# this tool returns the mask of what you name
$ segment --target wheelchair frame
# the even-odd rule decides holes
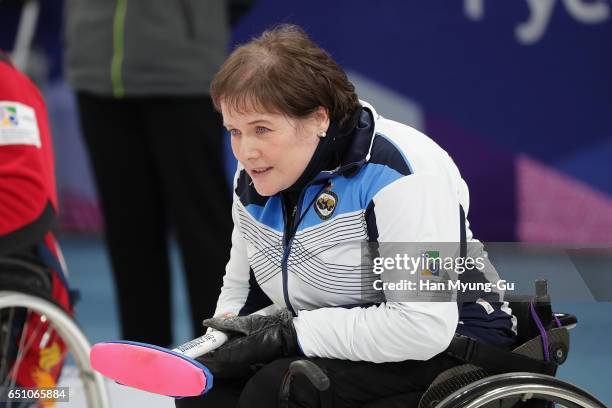
[[[544,400],[549,402],[558,403],[570,408],[605,408],[604,404],[585,391],[571,384],[554,377],[542,374],[519,372],[501,374],[487,377],[466,386],[450,395],[434,406],[438,408],[472,408],[483,407],[509,397],[515,397],[510,403],[514,404],[520,401],[524,402],[533,399]]]
[[[52,302],[40,296],[27,293],[21,290],[9,290],[1,289],[0,294],[0,310],[6,308],[24,308],[39,314],[42,318],[46,319],[57,332],[65,343],[68,350],[73,357],[78,368],[83,385],[87,402],[89,408],[110,408],[110,402],[103,377],[90,367],[89,358],[90,345],[86,337],[72,318],[61,308]]]
[[[604,404],[586,391],[574,385],[550,375],[520,371],[491,375],[483,369],[467,362],[440,373],[420,398],[419,408],[510,408],[517,407],[534,408],[553,407],[557,403],[569,408],[607,408]],[[330,380],[321,368],[309,360],[298,360],[291,363],[279,392],[279,407],[288,407],[290,386],[293,376],[298,375],[305,375],[320,392],[329,388]],[[569,329],[576,327],[577,319],[573,315],[555,313],[555,319],[560,323],[558,327],[547,330],[547,334],[565,345],[564,355],[553,358],[557,366],[565,362],[569,346]],[[513,352],[539,360],[544,357],[541,335],[526,339]],[[517,302],[511,302],[512,310],[521,309]],[[527,323],[519,320],[518,325]]]

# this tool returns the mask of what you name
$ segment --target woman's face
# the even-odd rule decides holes
[[[328,129],[329,123],[327,112],[321,108],[307,118],[301,119],[294,119],[280,113],[259,113],[252,110],[245,112],[237,112],[227,107],[222,101],[221,108],[224,124],[231,136],[231,143],[233,154],[245,169],[253,181],[256,191],[263,196],[271,196],[293,185],[304,171],[312,156],[319,142],[319,135]]]

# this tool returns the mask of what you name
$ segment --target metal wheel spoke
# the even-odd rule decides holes
[[[27,338],[27,343],[23,343],[26,341],[26,335],[32,311],[28,309],[21,335],[16,359],[12,369],[8,376],[7,380],[10,380],[9,388],[13,388],[16,383],[17,374],[23,360],[32,346],[36,338],[44,326],[47,320],[43,316],[45,315],[39,315],[38,322],[29,338]]]
[[[15,313],[15,308],[10,308],[7,313],[9,317],[5,322],[3,316],[3,314],[0,310],[0,357],[2,357],[0,364],[0,384],[4,383],[5,373],[8,369],[9,359],[8,353],[11,339],[11,335],[13,324],[14,317]],[[4,334],[6,328],[6,336]]]
[[[68,370],[62,370],[62,375],[56,382],[61,385],[63,380],[71,380],[80,381],[83,393],[77,400],[82,397],[84,402],[83,406],[91,408],[108,408],[110,404],[104,380],[100,374],[91,370],[89,363],[89,352],[90,346],[85,336],[69,314],[60,306],[38,295],[25,293],[23,288],[15,290],[0,290],[0,340],[0,374],[9,374],[0,378],[0,384],[14,386],[17,373],[28,365],[28,355],[36,345],[42,350],[46,348],[52,337],[56,335],[66,345],[61,354],[62,359],[69,354],[74,360],[76,372],[74,376],[64,377]],[[25,404],[13,403],[11,406],[23,408]],[[10,404],[4,405],[0,402],[0,407],[9,408]],[[20,332],[19,341],[15,341]],[[25,316],[24,324],[20,321]]]

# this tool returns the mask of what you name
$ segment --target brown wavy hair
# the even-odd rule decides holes
[[[284,24],[266,31],[246,44],[238,46],[229,56],[213,79],[210,90],[215,108],[219,113],[222,100],[228,108],[240,112],[244,112],[253,109],[260,112],[277,112],[296,118],[302,118],[311,114],[320,106],[327,109],[331,121],[338,121],[342,127],[350,117],[353,111],[360,106],[353,84],[349,81],[345,72],[331,57],[328,53],[313,42],[302,28],[295,25]]]

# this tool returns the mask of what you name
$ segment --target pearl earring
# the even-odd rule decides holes
[[[319,136],[321,138],[325,138],[326,136],[326,132],[324,131],[320,133]]]

